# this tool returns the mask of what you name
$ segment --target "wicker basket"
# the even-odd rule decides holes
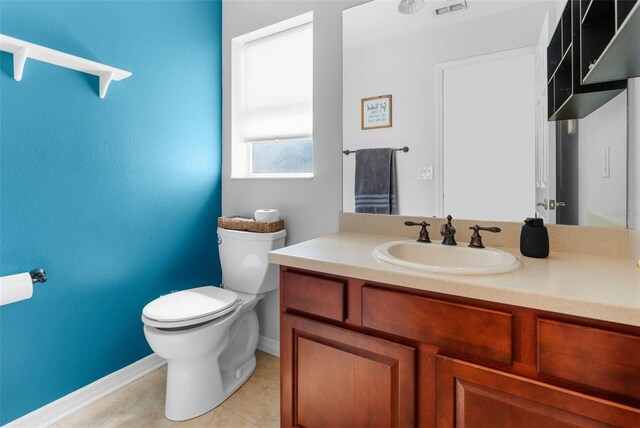
[[[226,229],[237,230],[260,233],[270,233],[277,232],[284,229],[284,220],[280,220],[272,223],[264,223],[256,222],[252,217],[236,216],[230,217],[218,217],[218,227]],[[253,220],[251,221],[234,220],[238,217],[249,219]]]

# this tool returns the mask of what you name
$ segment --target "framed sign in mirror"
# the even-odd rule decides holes
[[[364,98],[361,99],[361,130],[365,130],[383,128],[387,128],[392,126],[392,95],[383,95]]]

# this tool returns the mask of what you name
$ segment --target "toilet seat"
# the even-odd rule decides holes
[[[177,292],[162,296],[147,304],[143,309],[142,318],[143,323],[150,326],[162,328],[176,328],[201,324],[221,317],[235,310],[242,301],[235,292],[217,287],[205,286]]]

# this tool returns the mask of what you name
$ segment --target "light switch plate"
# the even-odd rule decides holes
[[[420,180],[432,180],[433,178],[433,166],[429,165],[425,166],[423,166],[419,167],[419,171],[418,178]]]

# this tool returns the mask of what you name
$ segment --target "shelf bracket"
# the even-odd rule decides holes
[[[25,64],[28,57],[29,49],[26,47],[22,47],[13,54],[14,78],[17,81],[21,81],[23,74]]]
[[[99,77],[99,95],[101,99],[104,99],[106,95],[109,86],[114,77],[114,73],[112,72],[106,72],[108,73],[101,74]]]

